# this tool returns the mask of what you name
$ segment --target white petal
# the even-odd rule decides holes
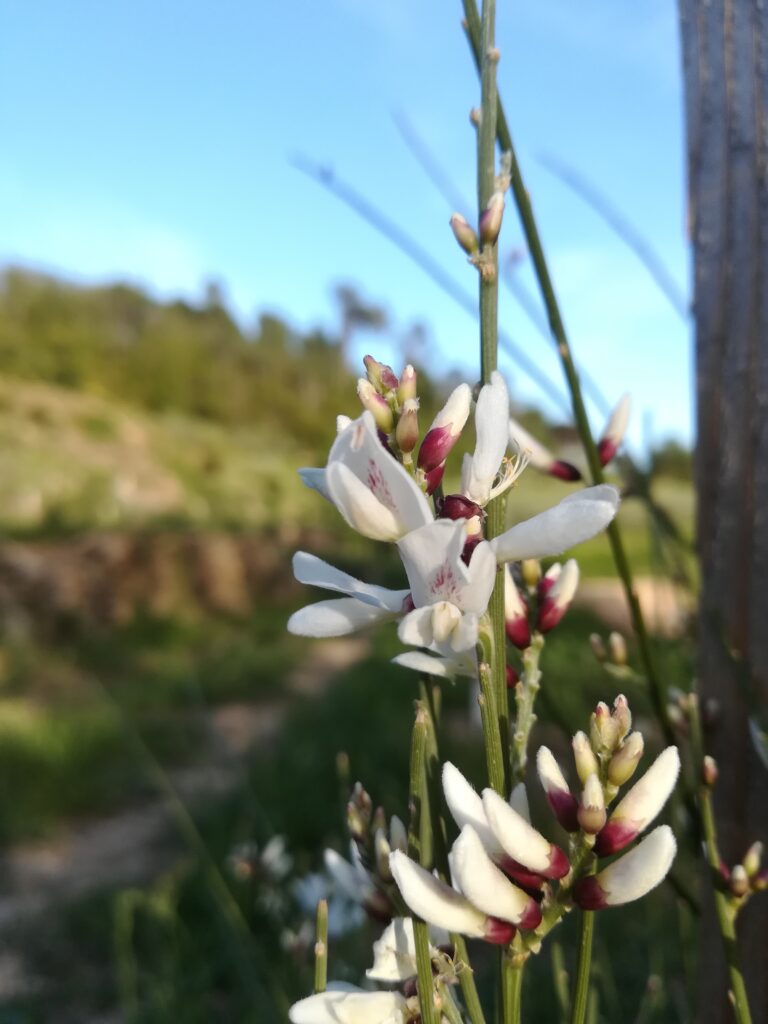
[[[289,1011],[290,1024],[388,1024],[395,1021],[404,1021],[406,1001],[403,995],[397,992],[334,991],[331,990],[308,997],[294,1004]]]
[[[327,500],[332,501],[330,494],[328,490],[325,475],[326,472],[324,468],[307,467],[298,469],[298,473],[303,483],[310,489],[314,490]]]
[[[477,440],[469,473],[465,495],[472,500],[482,505],[487,504],[494,478],[498,472],[508,444],[508,435],[509,401],[506,386],[500,374],[494,370],[490,384],[482,388],[478,397],[475,417]]]
[[[359,479],[348,466],[340,462],[330,463],[326,471],[326,482],[331,499],[345,520],[351,527],[364,536],[375,540],[396,541],[404,531],[395,513],[375,496],[372,490]]]
[[[661,753],[639,781],[634,784],[610,815],[610,822],[620,819],[633,823],[639,833],[654,820],[664,806],[676,783],[680,769],[680,758],[676,746],[670,746]]]
[[[353,511],[347,503],[343,507],[339,503],[352,488],[349,482],[330,474],[341,465],[352,474],[375,502],[387,511],[396,525],[392,537],[381,538],[378,534],[364,534],[375,539],[395,539],[432,521],[434,517],[426,497],[409,473],[381,445],[372,415],[366,411],[339,434],[331,449],[326,472],[329,492],[345,518],[355,529]],[[353,507],[370,507],[357,495]],[[367,523],[370,516],[365,515],[362,520]]]
[[[387,982],[394,981],[403,981],[415,976],[417,972],[414,929],[412,917],[401,917],[393,919],[373,946],[374,958],[373,966],[366,971],[368,979]],[[449,941],[449,935],[442,930],[430,929],[430,950],[434,954],[435,946]]]
[[[513,789],[509,799],[510,806],[526,821],[530,823],[530,811],[526,788],[524,783],[520,781]]]
[[[442,784],[447,805],[460,830],[469,825],[474,831],[491,857],[498,858],[503,851],[488,822],[481,797],[456,767],[451,762],[445,762],[442,773]]]
[[[350,417],[346,415],[340,414],[336,416],[336,431],[338,435],[349,426],[352,421]]]
[[[601,436],[601,439],[609,440],[618,447],[622,440],[626,431],[631,410],[631,397],[629,393],[624,393],[612,411]]]
[[[515,620],[519,618],[527,616],[527,610],[513,577],[511,570],[507,564],[504,568],[505,574],[505,618]]]
[[[304,607],[292,614],[287,623],[287,630],[294,635],[318,638],[345,636],[380,622],[394,619],[400,613],[383,609],[353,598],[342,598],[318,602]]]
[[[350,863],[335,850],[328,848],[324,850],[324,860],[325,866],[334,884],[350,899],[361,904],[371,887],[371,883],[364,871],[357,865]]]
[[[404,652],[392,659],[392,663],[416,671],[442,678],[453,679],[458,675],[475,678],[477,673],[477,663],[473,652],[467,652],[454,658],[436,657],[420,651]]]
[[[609,905],[619,905],[640,898],[661,882],[668,872],[676,854],[676,842],[670,826],[662,825],[654,830],[629,852],[623,855],[597,875],[597,879],[606,896],[606,900]]]
[[[472,650],[476,647],[479,635],[479,617],[473,613],[468,612],[461,615],[459,622],[451,634],[449,641],[451,651],[458,654]]]
[[[451,432],[454,436],[461,432],[470,413],[472,392],[468,384],[464,383],[454,389],[442,409],[438,412],[429,429],[433,429],[447,426],[451,427]]]
[[[538,441],[516,421],[510,417],[509,424],[509,434],[510,442],[522,452],[527,455],[530,465],[545,472],[555,460],[553,454],[542,444]]]
[[[419,607],[406,614],[399,624],[398,629],[398,637],[402,643],[414,646],[425,647],[431,647],[435,639],[433,627],[433,606]]]
[[[441,928],[474,937],[484,937],[486,917],[451,887],[440,881],[399,851],[394,851],[390,856],[390,868],[403,898],[412,911],[427,922]]]
[[[558,554],[594,536],[606,527],[614,517],[618,508],[619,496],[615,488],[608,485],[599,485],[575,493],[548,510],[518,524],[490,542],[499,562],[531,558],[540,558]]]
[[[536,761],[537,773],[545,792],[558,791],[570,793],[568,784],[552,752],[545,746],[541,746],[537,753]]]
[[[569,605],[573,598],[577,589],[579,580],[579,568],[575,559],[570,559],[564,565],[547,596],[554,601],[557,607],[561,608]]]
[[[482,541],[473,551],[468,569],[469,584],[463,593],[461,607],[465,611],[481,615],[487,610],[496,577],[496,560],[493,550],[488,542]]]
[[[377,607],[399,613],[404,600],[409,594],[408,590],[397,591],[365,583],[340,570],[314,555],[300,551],[293,555],[293,570],[295,578],[301,583],[339,592]]]
[[[493,790],[485,789],[482,796],[483,807],[490,826],[497,840],[505,852],[519,863],[535,872],[542,872],[547,870],[550,864],[551,844]]]
[[[491,861],[480,839],[470,825],[463,828],[459,837],[453,845],[451,867],[462,893],[475,906],[489,915],[517,924],[528,907],[531,897],[511,883],[504,873]]]
[[[460,559],[466,538],[463,521],[444,520],[435,521],[411,532],[398,541],[398,547],[411,588],[412,597],[416,608],[446,600],[462,608],[462,597],[469,583],[468,569]]]

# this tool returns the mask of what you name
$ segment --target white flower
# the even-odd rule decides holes
[[[539,584],[539,603],[537,619],[537,628],[544,634],[557,626],[567,611],[578,587],[579,577],[578,563],[573,559],[569,559],[562,567],[558,562],[549,568]]]
[[[445,657],[470,650],[477,644],[479,618],[486,611],[495,580],[496,564],[489,543],[481,542],[473,552],[468,566],[461,560],[466,536],[462,521],[438,520],[408,534],[397,543],[410,585],[414,609],[403,618],[398,631],[401,641],[407,644],[428,648]]]
[[[680,760],[677,747],[671,746],[664,750],[642,777],[627,793],[614,809],[596,841],[595,850],[601,856],[618,852],[626,846],[654,820],[666,802],[676,783],[680,769]]]
[[[571,792],[567,782],[552,752],[545,746],[541,746],[538,751],[536,761],[537,773],[543,788],[550,807],[561,826],[571,832],[578,831],[579,826],[577,816],[578,802]]]
[[[474,454],[465,456],[462,468],[461,490],[463,495],[480,506],[486,506],[492,495],[493,485],[502,463],[509,439],[508,431],[509,401],[505,383],[499,371],[493,371],[490,383],[481,389],[476,406],[475,421],[477,439]],[[512,479],[505,479],[503,490],[512,483]]]
[[[402,1024],[405,1020],[406,1001],[403,995],[397,992],[370,992],[345,986],[343,989],[335,988],[308,997],[294,1004],[289,1011],[290,1024]]]
[[[403,603],[409,594],[408,590],[396,591],[362,582],[334,567],[316,556],[303,552],[297,552],[293,559],[294,575],[299,582],[345,594],[344,598],[322,601],[302,608],[290,617],[287,627],[290,632],[296,635],[316,637],[342,636],[378,622],[399,618],[403,613]]]
[[[609,524],[617,512],[619,499],[616,489],[608,485],[600,485],[587,488],[570,495],[551,508],[514,526],[490,542],[498,561],[503,562],[532,558],[542,558],[558,554],[594,536]]]
[[[496,839],[506,854],[520,865],[545,878],[562,878],[570,868],[569,861],[561,849],[552,844],[493,790],[485,789],[482,795],[483,806],[488,821]]]
[[[328,495],[348,524],[365,536],[377,540],[394,541],[409,532],[432,521],[433,515],[424,493],[405,469],[381,444],[372,414],[366,411],[341,431],[330,450],[324,481]]]
[[[415,941],[412,917],[400,917],[392,920],[380,937],[373,945],[374,961],[373,966],[366,970],[366,976],[372,980],[388,982],[395,981],[403,981],[415,976],[417,972]],[[430,929],[430,950],[433,956],[436,952],[435,946],[449,942],[448,932],[438,929]]]
[[[404,853],[395,850],[390,857],[390,868],[403,898],[411,910],[429,924],[439,928],[496,943],[506,944],[515,932],[513,926],[481,911],[464,896],[407,857]]]
[[[449,656],[443,656],[431,655],[422,651],[409,651],[398,655],[392,659],[392,663],[418,672],[453,681],[458,676],[477,679],[477,659],[474,650],[454,653]]]
[[[418,468],[426,474],[432,473],[445,463],[447,457],[459,437],[469,415],[471,404],[471,390],[467,384],[460,384],[452,393],[433,421],[422,442],[417,459]]]
[[[541,921],[541,909],[535,899],[512,883],[506,875],[493,863],[476,831],[467,824],[462,830],[451,851],[451,873],[457,887],[472,904],[489,915],[527,930],[536,928]]]
[[[582,909],[595,910],[626,903],[641,898],[659,884],[668,873],[676,853],[676,842],[670,827],[662,824],[641,841],[634,849],[620,857],[596,875],[582,878],[574,888],[574,900]]]

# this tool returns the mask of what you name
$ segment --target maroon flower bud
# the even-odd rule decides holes
[[[506,682],[509,689],[513,688],[519,680],[519,674],[512,666],[508,665],[506,667]]]
[[[477,516],[482,520],[485,514],[481,506],[460,494],[451,494],[444,497],[441,503],[439,511],[439,517],[452,520],[465,519],[470,519]]]
[[[577,468],[567,461],[558,459],[552,462],[548,468],[547,472],[552,476],[561,480],[569,482],[576,482],[582,479],[582,474]]]

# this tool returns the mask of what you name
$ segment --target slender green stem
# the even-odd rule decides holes
[[[551,952],[551,963],[553,978],[553,983],[558,1004],[561,1024],[565,1024],[570,1014],[570,1003],[568,981],[568,976],[561,942],[553,941],[550,946]]]
[[[594,926],[594,911],[581,911],[578,950],[578,958],[574,992],[572,1004],[571,1024],[584,1024],[586,1017],[589,998]]]
[[[441,1005],[441,1012],[445,1019],[451,1024],[463,1024],[462,1016],[457,1006],[450,989],[445,983],[438,984],[438,993]]]
[[[441,789],[439,774],[440,757],[439,752],[440,688],[432,678],[427,677],[421,682],[420,693],[424,708],[428,711],[427,772],[429,783],[427,790],[430,817],[433,831],[435,865],[440,876],[445,881],[451,881],[447,853],[447,837],[444,817],[441,810],[442,806]],[[486,1024],[477,989],[465,940],[459,933],[451,933],[450,938],[455,950],[454,961],[462,965],[458,975],[464,1001],[471,1024]]]
[[[504,1024],[520,1024],[521,1018],[523,974],[525,960],[513,955],[505,954],[503,969],[503,1018]]]
[[[536,721],[534,710],[535,699],[540,687],[539,658],[544,645],[544,637],[539,633],[534,633],[530,645],[523,654],[523,675],[516,685],[516,716],[515,729],[512,739],[512,780],[514,785],[524,779],[527,765],[527,748],[531,730]]]
[[[421,821],[425,788],[425,767],[429,725],[428,711],[421,702],[416,702],[416,716],[413,729],[410,764],[409,799],[410,818],[409,822],[408,849],[409,856],[421,863],[423,850]],[[438,1024],[438,1016],[435,1008],[432,969],[427,924],[419,919],[414,917],[414,932],[417,968],[417,988],[423,1024]]]
[[[482,641],[478,646],[478,672],[481,691],[479,699],[489,783],[496,792],[505,797],[507,791],[506,786],[504,760],[499,724],[494,681],[491,665],[486,658],[485,646]]]
[[[500,148],[510,156],[510,183],[546,311],[551,333],[554,338],[570,395],[574,419],[588,463],[592,482],[596,484],[604,482],[602,467],[588,419],[579,380],[528,192],[525,186],[502,104],[497,95],[496,131]],[[632,574],[618,524],[614,519],[607,531],[614,561],[624,588],[640,655],[649,684],[654,708],[668,742],[675,743],[675,734],[667,711],[666,688],[657,671],[646,626],[634,586]],[[483,74],[484,44],[482,27],[475,0],[463,0],[467,34],[478,70]]]
[[[323,898],[317,904],[315,956],[314,993],[320,993],[326,991],[327,981],[328,943],[328,902]]]
[[[730,992],[738,1024],[751,1024],[752,1020],[748,997],[742,972],[735,926],[736,907],[723,890],[721,882],[720,869],[721,859],[718,844],[711,789],[701,777],[698,792],[699,810],[707,860],[714,892],[715,904],[730,980]],[[691,745],[696,770],[700,773],[704,757],[704,749],[698,696],[690,693],[686,707],[690,725]]]

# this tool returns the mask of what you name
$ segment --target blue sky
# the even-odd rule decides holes
[[[7,0],[0,20],[0,261],[22,261],[89,281],[128,276],[163,294],[198,296],[207,277],[220,280],[245,323],[264,311],[279,312],[300,328],[338,323],[331,286],[345,280],[389,309],[397,332],[416,322],[427,324],[436,359],[476,375],[477,325],[396,249],[289,164],[291,154],[302,153],[333,168],[408,229],[467,290],[477,285],[446,227],[451,209],[425,176],[399,134],[393,114],[402,111],[471,203],[474,192],[474,135],[467,116],[480,93],[460,26],[460,0],[299,0],[291,6],[242,0],[134,0],[129,4],[80,0],[43,5]],[[582,201],[540,163],[541,154],[553,154],[589,178],[648,237],[684,293],[688,288],[681,97],[675,5],[666,0],[542,0],[537,4],[507,3],[498,3],[499,80],[577,356],[609,398],[631,389],[635,400],[632,441],[639,445],[649,425],[655,440],[668,435],[691,440],[690,331],[635,257]],[[503,326],[562,390],[560,371],[551,351],[508,294],[501,294]],[[540,393],[508,362],[502,364],[519,401],[539,401]],[[505,251],[521,246],[522,235],[509,205],[502,238]],[[536,288],[525,264],[517,273],[532,293]]]

